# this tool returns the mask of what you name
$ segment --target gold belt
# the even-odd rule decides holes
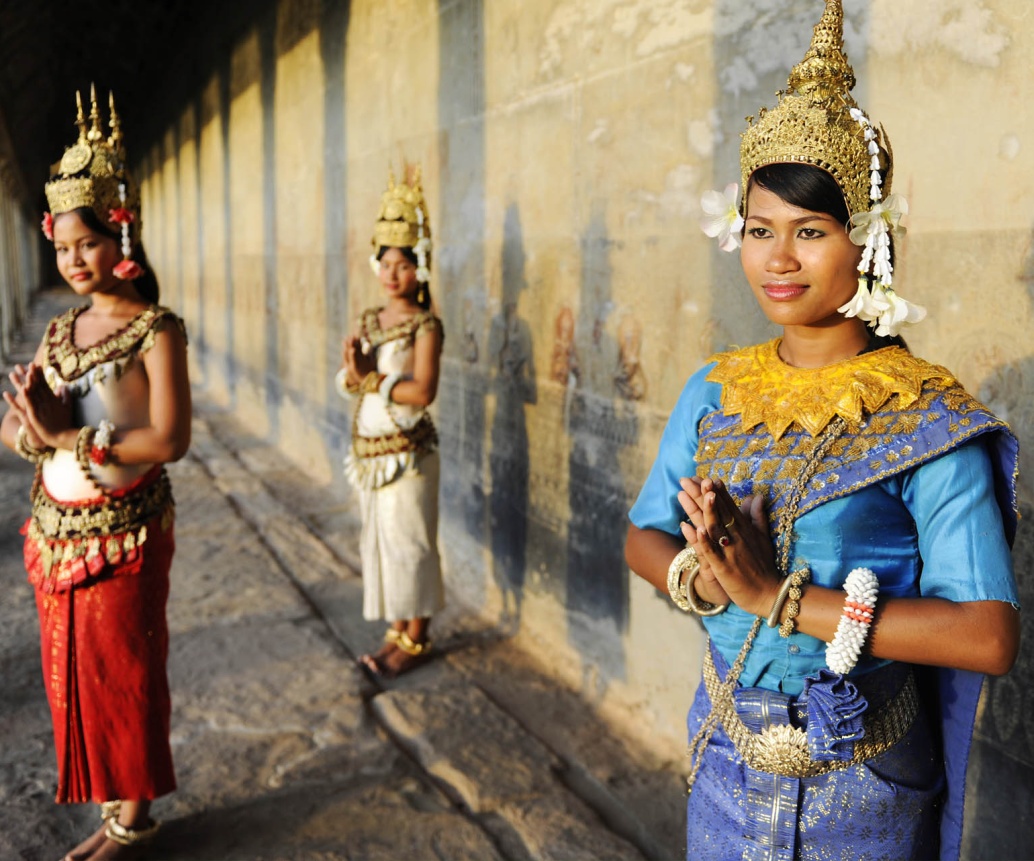
[[[405,430],[401,429],[394,433],[376,437],[364,437],[354,432],[352,442],[354,454],[357,458],[367,458],[413,451],[424,451],[432,449],[437,445],[438,440],[435,427],[430,417],[425,415],[411,429]]]
[[[854,743],[854,754],[851,760],[817,761],[811,758],[805,730],[788,725],[771,726],[759,733],[751,732],[737,712],[732,690],[719,679],[709,647],[704,656],[703,677],[713,711],[744,762],[754,770],[794,778],[812,777],[847,768],[866,761],[887,751],[901,740],[909,730],[919,711],[919,696],[914,676],[911,672],[899,691],[872,716],[867,711],[863,719],[864,739]]]
[[[30,534],[33,538],[56,541],[93,536],[105,536],[123,533],[143,526],[172,506],[172,494],[168,478],[163,469],[159,477],[139,490],[125,495],[114,494],[110,497],[78,506],[65,504],[53,499],[41,485],[34,495]]]

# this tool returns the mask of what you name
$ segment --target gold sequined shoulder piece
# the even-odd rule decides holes
[[[122,328],[103,340],[86,348],[81,349],[74,344],[74,325],[79,316],[88,309],[88,305],[75,308],[53,319],[50,324],[45,338],[46,364],[54,368],[65,382],[71,382],[85,375],[99,365],[145,351],[153,346],[155,333],[174,319],[184,332],[182,321],[169,309],[158,305],[152,305],[142,311]]]
[[[835,416],[840,416],[854,426],[881,408],[894,396],[900,408],[908,408],[920,395],[927,380],[955,383],[955,377],[944,368],[915,357],[902,347],[888,347],[816,369],[795,368],[782,361],[777,352],[780,339],[763,344],[714,356],[711,360],[718,362],[706,379],[722,384],[721,405],[726,416],[740,415],[743,430],[748,431],[762,423],[776,440],[794,423],[813,437],[821,433]]]
[[[136,352],[142,355],[153,347],[157,334],[171,325],[178,328],[185,341],[188,340],[184,321],[171,310],[157,305],[159,313],[153,320],[152,324],[140,342]]]

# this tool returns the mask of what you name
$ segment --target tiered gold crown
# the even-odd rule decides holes
[[[843,13],[841,0],[826,0],[824,15],[814,29],[811,45],[803,60],[791,70],[786,92],[780,94],[778,106],[768,112],[762,107],[756,122],[750,117],[741,142],[741,169],[745,202],[748,179],[756,169],[770,164],[794,162],[812,164],[828,172],[842,189],[851,216],[868,211],[872,205],[870,194],[873,161],[862,126],[849,112],[858,105],[850,93],[857,81],[843,49]],[[880,127],[876,135],[883,196],[890,195],[892,173],[892,154],[884,130]]]
[[[381,247],[416,247],[422,238],[430,240],[431,232],[421,184],[421,170],[417,167],[407,172],[411,174],[407,182],[397,183],[393,172],[389,172],[388,186],[382,197],[372,241],[375,253]]]
[[[65,152],[60,162],[53,166],[51,179],[46,183],[45,190],[50,212],[54,216],[83,207],[92,208],[102,224],[111,225],[115,232],[119,232],[119,224],[110,218],[111,212],[120,208],[128,210],[134,215],[134,233],[139,232],[140,222],[139,196],[128,172],[120,118],[115,109],[113,96],[109,93],[109,118],[110,134],[106,139],[102,132],[101,118],[94,88],[91,84],[89,117],[85,117],[80,93],[76,92],[78,139]],[[120,196],[120,185],[124,186],[124,201]]]

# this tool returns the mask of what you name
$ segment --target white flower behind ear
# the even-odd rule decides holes
[[[718,239],[721,250],[728,252],[735,251],[740,245],[740,232],[745,222],[739,212],[737,203],[738,193],[738,183],[730,183],[723,193],[716,190],[710,190],[704,193],[701,199],[701,206],[705,215],[700,219],[700,227],[707,236]]]
[[[880,314],[875,332],[877,336],[896,336],[903,326],[920,322],[926,315],[925,308],[911,303],[897,295],[893,290],[888,288],[883,291],[888,307]]]
[[[868,280],[863,277],[858,279],[858,287],[855,295],[849,302],[836,309],[847,317],[857,317],[867,323],[876,319],[880,312],[873,307],[873,299],[868,286]]]

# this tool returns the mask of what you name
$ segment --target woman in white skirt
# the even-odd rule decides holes
[[[358,398],[354,414],[351,450],[346,460],[346,476],[360,494],[362,519],[361,557],[364,586],[364,618],[390,622],[379,651],[359,657],[360,665],[373,676],[393,677],[413,669],[430,654],[429,625],[431,616],[443,607],[444,594],[437,542],[439,464],[436,429],[427,410],[437,394],[443,333],[441,321],[430,309],[429,275],[431,240],[418,168],[400,184],[391,175],[375,227],[371,264],[385,292],[386,304],[363,311],[356,332],[344,341],[343,364],[335,380],[343,396]]]

